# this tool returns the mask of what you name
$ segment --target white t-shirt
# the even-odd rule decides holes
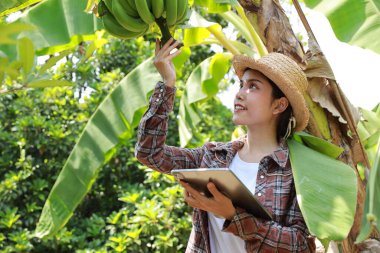
[[[239,237],[227,232],[222,232],[223,223],[225,222],[225,218],[219,218],[214,215],[210,212],[208,212],[208,221],[211,253],[217,253],[246,252],[244,245],[244,241]],[[257,176],[259,163],[252,163],[244,162],[239,156],[237,152],[231,163],[230,168],[238,177],[253,194],[255,193],[256,179]]]

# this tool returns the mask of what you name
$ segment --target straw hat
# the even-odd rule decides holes
[[[307,126],[309,118],[309,112],[303,94],[306,92],[308,84],[307,79],[304,73],[297,63],[290,58],[280,53],[270,53],[257,60],[247,56],[241,55],[235,55],[233,58],[233,66],[238,77],[241,79],[244,73],[247,68],[259,71],[276,84],[285,95],[291,104],[294,117],[295,117],[296,123],[294,131],[302,131]]]

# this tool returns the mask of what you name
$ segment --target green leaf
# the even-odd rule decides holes
[[[338,39],[344,42],[364,48],[370,49],[377,53],[380,53],[380,42],[379,38],[380,30],[380,0],[367,0],[363,1],[353,0],[303,0],[308,7],[321,12],[327,17]]]
[[[295,132],[294,135],[298,135],[302,140],[304,144],[314,150],[324,154],[333,158],[337,158],[344,150],[344,149],[323,139],[309,134],[305,132]]]
[[[0,24],[0,32],[1,30],[0,37],[0,44],[15,44],[17,39],[11,38],[11,35],[15,36],[14,35],[23,31],[30,31],[35,30],[35,27],[31,26],[33,25],[26,24],[16,23],[13,23],[9,24]],[[7,53],[7,51],[2,52],[6,54],[9,56]]]
[[[188,47],[182,47],[181,49],[181,53],[175,57],[173,59],[173,63],[175,67],[177,77],[180,78],[182,75],[182,68],[183,68],[185,63],[189,58],[191,54],[191,49]]]
[[[185,92],[182,96],[180,102],[178,117],[178,123],[179,131],[180,143],[181,147],[185,147],[190,139],[192,138],[193,134],[192,130],[200,123],[201,119],[197,112],[196,108],[194,104],[190,104],[188,101],[187,93]]]
[[[179,115],[178,119],[179,121],[179,126],[180,142],[182,147],[186,146],[188,142],[192,137],[193,133],[201,119],[196,111],[196,107],[192,104],[216,95],[219,90],[219,83],[224,76],[228,71],[230,67],[230,62],[231,54],[227,53],[220,53],[208,58],[200,63],[193,71],[190,75],[186,83],[186,89],[180,101]]]
[[[65,50],[74,47],[83,41],[88,41],[96,39],[95,32],[103,27],[99,19],[95,18],[94,15],[88,14],[84,12],[87,4],[86,1],[70,0],[45,0],[26,11],[18,22],[29,24],[36,27],[38,31],[32,32],[24,32],[19,36],[28,37],[33,41],[37,55],[51,54]]]
[[[71,51],[69,50],[67,50],[60,53],[56,56],[54,56],[48,59],[46,63],[41,67],[38,73],[40,75],[44,73],[49,69],[54,66],[57,62],[71,53]]]
[[[230,6],[230,5],[223,2],[222,3],[218,3],[218,1],[212,0],[194,0],[194,5],[197,5],[202,7],[206,7],[209,13],[219,13],[229,11],[231,7]]]
[[[375,228],[379,229],[380,213],[380,184],[379,180],[380,176],[380,139],[379,137],[377,147],[378,145],[377,153],[375,158],[374,163],[369,176],[369,181],[367,185],[365,203],[364,212],[363,212],[361,228],[360,233],[356,239],[356,243],[359,243],[368,238],[372,230]]]
[[[353,168],[341,162],[314,150],[292,139],[288,139],[288,143],[292,168],[299,205],[309,230],[312,234],[323,240],[342,240],[347,237],[353,223],[356,209],[357,195],[357,179]]]
[[[246,40],[250,43],[251,46],[255,46],[255,43],[252,38],[248,30],[240,16],[238,16],[235,12],[231,11],[227,11],[229,12],[220,13],[219,15],[229,22],[233,24],[235,27],[241,34],[244,38]]]
[[[134,119],[135,113],[148,104],[147,93],[154,88],[155,84],[161,79],[153,64],[153,59],[151,58],[141,64],[128,74],[110,94],[105,99],[99,106],[87,124],[64,166],[55,183],[44,206],[42,213],[35,232],[35,236],[42,237],[53,235],[66,224],[76,208],[90,189],[95,180],[100,169],[110,158],[116,148],[133,135],[133,130],[137,125],[139,121]]]
[[[206,38],[210,37],[211,32],[206,28],[208,28],[212,26],[215,26],[220,27],[220,25],[216,23],[208,21],[205,19],[195,11],[192,11],[190,18],[186,25],[180,27],[184,28],[184,37],[183,41],[184,45],[188,47],[198,45],[203,43]]]
[[[41,1],[42,0],[3,0],[1,1],[0,2],[0,17],[10,14],[23,9],[27,7],[37,3]]]
[[[38,80],[36,81],[31,82],[26,86],[29,88],[45,88],[49,87],[66,86],[70,86],[74,85],[70,82],[65,80]]]
[[[379,130],[380,122],[380,117],[375,113],[377,112],[370,111],[359,107],[359,110],[362,115],[363,119],[363,121],[361,121],[369,133],[369,134],[373,134],[377,132]]]
[[[23,37],[17,41],[17,44],[18,58],[22,63],[23,73],[25,78],[29,73],[30,73],[35,63],[35,54],[34,47],[32,42],[29,38],[25,37]]]

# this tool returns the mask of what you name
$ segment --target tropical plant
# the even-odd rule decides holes
[[[301,45],[292,30],[283,10],[276,0],[241,1],[242,6],[231,0],[207,1],[194,1],[193,11],[187,24],[182,27],[182,33],[178,32],[174,35],[183,40],[185,47],[175,63],[179,74],[181,66],[190,55],[190,47],[208,44],[220,44],[229,52],[214,55],[196,67],[188,79],[180,104],[178,121],[181,146],[191,145],[190,141],[193,135],[198,136],[193,127],[201,121],[202,117],[198,112],[197,107],[218,93],[220,82],[228,71],[228,64],[231,54],[245,53],[254,57],[273,51],[278,51],[290,56],[303,66],[309,79],[309,89],[305,97],[311,112],[311,120],[306,132],[343,148],[345,153],[337,158],[355,169],[360,161],[363,165],[364,181],[358,180],[358,206],[353,227],[347,239],[343,241],[344,252],[354,252],[358,250],[353,243],[360,229],[358,221],[362,214],[361,205],[364,201],[364,188],[370,166],[356,128],[359,118],[357,111],[349,103],[337,85],[331,69],[317,45],[309,28],[311,50],[305,55]],[[97,161],[92,161],[91,174],[82,174],[82,191],[78,196],[59,191],[60,187],[58,180],[50,195],[38,230],[41,236],[57,231],[68,219],[87,192],[99,170],[100,166],[110,159],[115,153],[119,145],[124,145],[132,135],[135,126],[142,114],[150,91],[153,87],[140,82],[142,68],[137,67],[136,71],[130,73],[103,102],[84,131],[61,173],[61,179],[70,174],[70,182],[74,184],[77,173],[88,173],[83,169],[73,174],[72,166],[73,162],[84,163],[87,158],[75,156],[84,152],[96,153]],[[71,0],[62,1],[61,5],[52,0],[47,0],[29,9],[20,21],[33,24],[40,29],[37,33],[29,32],[24,34],[36,40],[38,54],[56,52],[88,39],[94,39],[93,33],[99,26],[83,12],[68,12],[72,10],[83,10],[85,6]],[[44,23],[42,18],[38,19],[42,12],[51,9],[53,4],[59,14],[55,22],[72,27],[71,19],[67,22],[61,18],[70,15],[77,17],[86,28],[81,30],[76,26],[63,36],[53,38],[54,32],[48,33],[43,31],[52,30],[51,24]],[[118,94],[124,92],[128,86],[138,94],[138,100],[127,100],[136,106],[126,107]],[[238,40],[228,39],[223,33],[221,23],[230,21],[238,32]],[[48,207],[57,207],[60,202],[56,199],[68,199],[69,207],[53,209],[65,215],[45,215],[53,210]],[[316,150],[309,137],[295,135],[293,138]],[[343,239],[345,232],[339,237],[330,236],[321,236],[324,233],[314,232],[322,238],[331,239]],[[349,216],[353,214],[352,206],[355,202],[351,201],[346,211]],[[297,1],[294,1],[303,21],[307,25]],[[91,138],[91,134],[97,133],[106,138],[101,139]],[[113,121],[106,121],[103,115],[112,115]],[[352,221],[348,218],[346,225],[347,234]],[[344,192],[352,197],[342,199],[356,199],[352,192]],[[206,16],[218,22],[207,21],[202,16]],[[107,131],[106,125],[117,122]],[[307,221],[310,214],[303,209]],[[11,57],[13,50],[4,50]],[[53,226],[49,219],[59,222]],[[323,147],[326,142],[317,141]],[[232,5],[237,13],[230,11]],[[281,39],[273,35],[282,34]],[[88,8],[95,2],[89,1]],[[149,62],[145,62],[143,66],[149,66]],[[352,177],[352,173],[347,173],[348,177]],[[296,182],[297,190],[301,186]],[[154,81],[154,74],[149,73]],[[343,204],[339,209],[344,210]],[[328,218],[324,215],[321,220]],[[207,13],[221,13],[207,15]],[[219,70],[223,65],[223,71]]]

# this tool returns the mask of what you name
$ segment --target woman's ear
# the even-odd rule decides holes
[[[274,103],[274,108],[273,113],[276,114],[280,114],[284,111],[285,111],[288,106],[289,106],[289,102],[287,98],[285,97],[282,97],[280,98],[274,100],[275,105]]]

